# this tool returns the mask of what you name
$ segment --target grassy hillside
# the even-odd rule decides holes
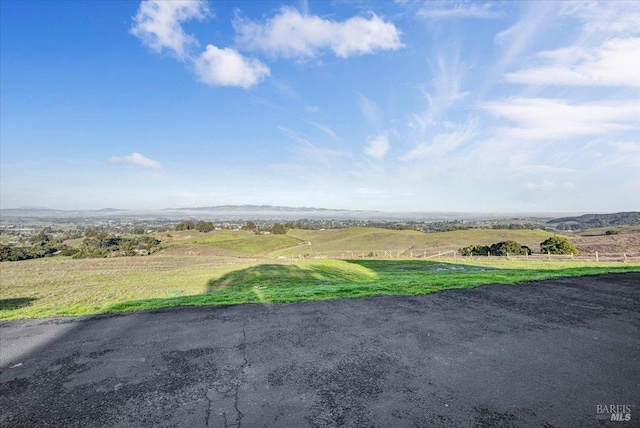
[[[640,263],[535,262],[482,259],[437,262],[422,260],[314,260],[291,262],[272,260],[257,262],[239,262],[235,259],[200,256],[181,256],[157,253],[151,256],[98,259],[66,260],[52,258],[3,263],[0,281],[0,320],[36,317],[108,313],[185,305],[207,305],[249,303],[271,303],[396,294],[411,295],[424,294],[448,288],[462,288],[491,283],[513,284],[525,280],[613,272],[640,271]]]
[[[634,211],[636,212],[623,212],[607,214],[586,214],[575,217],[565,217],[551,220],[546,223],[557,226],[562,225],[575,225],[584,229],[615,226],[634,225],[640,225],[640,212]]]
[[[311,245],[273,253],[273,254],[292,255],[308,253],[313,254],[331,254],[335,255],[344,252],[368,253],[372,251],[383,255],[385,251],[401,252],[424,251],[431,253],[454,250],[467,245],[478,244],[486,245],[507,240],[515,240],[538,252],[540,242],[555,234],[539,230],[474,229],[448,232],[426,233],[407,230],[395,230],[359,227],[346,229],[324,230],[290,230],[288,235],[311,243]]]
[[[302,242],[294,237],[283,235],[256,235],[247,231],[232,231],[225,230],[206,233],[191,231],[172,232],[166,235],[158,237],[163,241],[164,252],[177,255],[189,253],[236,257],[260,256],[278,250],[298,246]]]

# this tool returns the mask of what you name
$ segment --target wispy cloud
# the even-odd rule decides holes
[[[160,169],[164,168],[164,165],[157,161],[151,159],[144,156],[139,153],[132,153],[134,154],[123,156],[113,156],[108,160],[112,164],[127,164],[140,167],[154,169]]]
[[[497,77],[502,77],[503,72],[510,66],[532,45],[542,32],[541,30],[550,23],[554,15],[554,11],[558,8],[558,4],[553,2],[533,2],[523,8],[522,17],[518,22],[496,35],[495,40],[502,48],[502,54],[499,60],[495,64],[489,74],[489,85]]]
[[[338,141],[340,138],[332,129],[327,126],[325,126],[315,122],[307,120],[306,122],[310,124],[334,140]]]
[[[605,158],[601,165],[604,166],[614,166],[618,167],[623,166],[629,166],[633,168],[637,171],[640,166],[640,143],[628,141],[621,141],[619,142],[609,142],[609,146],[613,148],[613,152]],[[636,174],[639,181],[640,183],[640,174]]]
[[[265,52],[275,57],[292,58],[304,58],[315,57],[329,50],[338,57],[345,58],[356,55],[362,55],[384,50],[396,50],[403,47],[400,38],[400,32],[393,23],[387,22],[373,13],[367,18],[356,16],[341,22],[324,19],[319,16],[304,14],[293,8],[282,8],[275,16],[262,23],[238,17],[234,22],[237,45],[248,50]]]
[[[583,22],[583,40],[590,38],[602,36],[608,37],[612,35],[621,36],[627,36],[640,34],[640,3],[633,1],[590,1],[588,2],[560,2],[561,7],[559,13],[564,16],[575,17]]]
[[[627,86],[640,87],[640,38],[609,39],[597,47],[591,49],[580,46],[572,46],[551,51],[540,52],[537,56],[539,60],[548,64],[522,69],[506,75],[506,79],[511,82],[539,85],[596,86]]]
[[[439,50],[433,59],[429,61],[429,66],[431,81],[421,90],[427,105],[424,111],[412,115],[409,125],[417,129],[419,133],[419,139],[423,137],[428,127],[440,126],[450,109],[470,94],[460,89],[468,68],[460,61],[460,44],[453,43],[446,49]]]
[[[401,161],[411,161],[423,159],[429,157],[440,159],[444,156],[470,141],[478,135],[477,125],[477,121],[472,120],[462,125],[457,127],[453,132],[441,133],[434,136],[431,141],[418,143],[408,152],[399,158]]]
[[[634,153],[640,153],[640,143],[634,142],[630,142],[626,141],[624,142],[609,142],[610,146],[614,147],[617,151],[621,152]]]
[[[424,8],[420,9],[417,13],[417,17],[432,19],[461,19],[470,18],[493,19],[501,18],[504,14],[496,10],[495,3],[488,3],[482,4],[462,2],[456,2],[446,3],[434,2],[432,3],[427,3]]]
[[[559,167],[548,165],[522,165],[522,166],[516,168],[524,172],[533,173],[573,173],[578,172],[576,169],[563,167]]]
[[[364,152],[369,156],[375,159],[380,160],[384,158],[388,151],[390,147],[388,139],[386,135],[379,135],[374,137],[369,137],[367,144],[364,149]]]
[[[376,102],[372,99],[360,93],[358,100],[361,113],[366,122],[370,127],[380,129],[382,126],[384,115],[382,111]]]
[[[610,132],[637,129],[640,118],[640,100],[618,101],[606,101],[580,104],[558,99],[532,98],[516,98],[486,103],[483,107],[494,115],[517,123],[517,126],[502,128],[501,132],[510,137],[533,140],[558,140],[580,136],[604,134]]]
[[[559,183],[552,181],[545,180],[541,182],[537,183],[528,182],[525,186],[527,190],[535,192],[548,192],[561,191],[572,190],[576,188],[575,184],[568,182]]]
[[[310,141],[308,137],[302,133],[299,132],[287,127],[278,124],[277,128],[279,132],[297,142],[304,144],[310,144]]]

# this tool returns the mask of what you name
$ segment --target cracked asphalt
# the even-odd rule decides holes
[[[640,426],[640,272],[525,283],[521,285],[490,285],[468,290],[450,290],[424,296],[363,298],[278,305],[246,305],[229,307],[183,308],[118,315],[5,322],[0,325],[0,425],[13,427],[64,426],[128,427],[133,426],[210,427],[330,427],[334,426],[399,427],[463,426],[497,427],[526,426],[551,427]],[[630,404],[632,419],[628,423],[596,420],[596,405]]]

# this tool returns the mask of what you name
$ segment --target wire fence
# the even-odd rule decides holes
[[[290,256],[285,258],[298,259],[310,258],[315,259],[394,259],[413,260],[424,259],[462,259],[466,260],[479,259],[494,259],[528,261],[557,261],[622,262],[640,262],[640,253],[636,252],[622,253],[599,252],[562,255],[556,254],[546,254],[536,253],[529,255],[511,255],[497,256],[493,255],[475,256],[463,256],[456,250],[420,250],[413,249],[409,250],[365,250],[343,251],[313,251]]]

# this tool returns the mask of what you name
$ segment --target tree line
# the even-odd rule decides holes
[[[16,261],[56,256],[70,256],[74,258],[97,258],[121,256],[148,255],[160,249],[160,241],[153,237],[147,236],[124,237],[93,229],[89,229],[85,231],[83,242],[76,248],[65,245],[62,238],[54,239],[52,235],[42,230],[32,238],[27,246],[21,245],[4,244],[0,245],[0,261]]]
[[[532,249],[515,241],[509,240],[492,244],[491,246],[483,245],[472,245],[458,249],[459,253],[464,256],[484,256],[491,255],[496,256],[519,255],[532,255]],[[576,248],[567,238],[559,236],[554,236],[547,239],[540,244],[540,251],[544,254],[580,254]]]

